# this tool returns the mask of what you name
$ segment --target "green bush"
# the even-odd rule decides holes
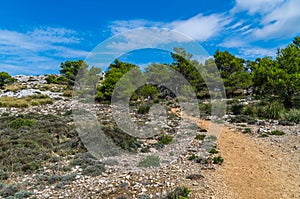
[[[4,171],[5,170],[0,169],[0,180],[6,180],[10,177],[9,176],[8,172]]]
[[[216,154],[220,152],[214,148],[213,148],[208,152],[211,154]]]
[[[261,102],[258,108],[258,109],[257,113],[259,117],[263,118],[272,119],[279,119],[281,114],[285,111],[285,109],[283,103],[276,101],[273,101],[269,102]]]
[[[190,157],[187,159],[191,161],[196,159],[198,157],[194,154],[190,155],[192,156],[188,156]]]
[[[231,111],[233,115],[240,115],[242,113],[244,105],[239,103],[235,103],[231,105]]]
[[[175,190],[167,194],[167,197],[164,199],[188,199],[189,197],[190,192],[191,194],[191,190],[190,190],[186,187],[176,187]]]
[[[218,157],[214,157],[213,160],[213,164],[217,164],[221,165],[224,161],[224,159],[220,156],[216,156]]]
[[[271,135],[276,135],[281,136],[279,135],[284,135],[286,134],[282,131],[278,130],[273,130],[275,131],[271,131],[270,134]]]
[[[165,134],[159,137],[159,143],[162,144],[166,145],[170,144],[173,140],[173,136]]]
[[[300,109],[292,109],[288,111],[281,114],[280,117],[281,119],[289,122],[300,123]]]
[[[1,191],[1,196],[5,197],[14,196],[16,192],[17,193],[19,190],[19,186],[14,184],[10,184],[12,185],[8,185],[4,187]]]
[[[251,133],[251,129],[249,128],[245,128],[243,131],[243,133]]]
[[[145,114],[149,113],[150,107],[150,105],[142,105],[144,106],[140,106],[137,111],[138,114]]]
[[[18,129],[23,126],[27,126],[30,127],[36,123],[36,121],[35,120],[31,120],[27,119],[26,119],[19,118],[15,119],[10,122],[9,123],[9,128]]]
[[[26,190],[22,190],[18,192],[14,195],[15,198],[20,199],[27,198],[31,196],[31,192],[30,192]]]
[[[211,115],[211,111],[212,107],[211,103],[199,103],[199,107],[200,115],[203,116],[207,116]]]
[[[160,165],[160,158],[158,156],[150,155],[148,156],[138,163],[138,167],[159,167]]]
[[[200,140],[204,140],[206,136],[207,135],[201,134],[197,134],[195,138],[195,139]]]

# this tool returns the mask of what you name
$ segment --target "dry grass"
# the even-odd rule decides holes
[[[4,90],[9,91],[15,92],[21,90],[28,88],[26,87],[28,86],[24,85],[18,83],[14,83],[16,84],[5,85]]]
[[[0,97],[0,107],[5,107],[12,108],[10,107],[21,108],[25,108],[31,106],[36,106],[48,104],[53,104],[53,101],[49,96],[45,95],[33,95],[35,96],[22,97],[24,98],[8,97],[6,96]]]

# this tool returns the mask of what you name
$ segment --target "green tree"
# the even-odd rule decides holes
[[[186,50],[182,48],[174,48],[175,53],[171,53],[171,55],[174,61],[171,65],[174,69],[178,71],[180,74],[184,76],[186,80],[190,83],[196,93],[198,93],[202,90],[205,89],[207,90],[206,84],[202,76],[204,74],[200,71],[203,71],[203,67],[198,61],[194,60],[192,60],[192,55],[186,52]]]
[[[82,60],[78,60],[74,61],[66,61],[65,63],[61,63],[60,69],[61,67],[60,73],[67,78],[69,87],[70,86],[74,86],[76,78],[79,79],[85,76],[88,71],[88,64],[86,63]]]
[[[0,87],[2,90],[5,84],[9,84],[15,82],[16,80],[10,76],[7,72],[0,72]]]
[[[132,69],[136,68],[137,70],[138,68],[136,65],[128,63],[122,62],[116,59],[110,66],[106,74],[105,78],[100,87],[98,87],[98,95],[97,100],[99,100],[110,101],[115,87],[117,83],[122,77],[123,75]],[[132,80],[128,80],[124,86],[125,86],[124,89],[129,88],[130,85]]]
[[[240,95],[246,90],[250,88],[252,84],[251,81],[251,76],[249,71],[245,64],[245,60],[234,56],[227,51],[221,52],[218,49],[214,55],[215,62],[217,67],[220,72],[226,91],[226,93],[228,97],[232,97]]]
[[[272,59],[271,57],[267,57],[260,59],[256,59],[256,61],[251,63],[251,67],[253,79],[254,92],[256,96],[260,98],[264,98],[270,100],[274,100],[283,102],[286,108],[290,108],[297,104],[297,98],[299,101],[300,89],[300,46],[299,48],[300,41],[300,37],[295,37],[294,41],[285,48],[278,50],[276,59]]]

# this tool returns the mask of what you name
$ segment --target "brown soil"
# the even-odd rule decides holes
[[[232,128],[225,126],[222,131],[218,140],[218,150],[220,151],[220,155],[224,158],[224,163],[214,171],[204,171],[204,175],[207,182],[214,192],[214,198],[226,198],[259,199],[300,198],[300,172],[299,151],[296,155],[292,153],[284,153],[278,147],[270,145],[267,141],[239,132]],[[206,121],[180,114],[184,118],[189,119],[197,123],[202,128],[207,128],[211,125],[210,121]]]

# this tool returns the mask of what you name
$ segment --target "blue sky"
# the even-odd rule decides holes
[[[236,55],[246,59],[254,59],[255,57],[274,56],[278,47],[284,47],[292,41],[293,37],[300,34],[300,0],[205,0],[139,1],[133,0],[121,1],[113,0],[109,1],[87,0],[54,0],[50,1],[30,0],[9,0],[0,2],[0,71],[6,71],[13,75],[20,74],[33,74],[58,73],[60,63],[68,60],[85,59],[96,46],[111,36],[125,32],[131,29],[149,27],[165,28],[179,32],[195,40],[212,56],[217,49],[228,50]],[[167,36],[146,41],[154,43],[159,41],[160,45],[169,41]],[[135,37],[135,44],[144,43],[147,37]],[[144,53],[138,53],[135,62],[150,62],[151,60],[140,60]],[[122,57],[127,61],[135,61],[132,55]],[[125,48],[129,46],[116,45],[113,51],[118,51],[118,47]],[[153,61],[159,60],[157,56],[152,55]],[[168,60],[161,58],[162,62]],[[125,40],[130,38],[126,36]],[[105,52],[109,54],[113,52]]]

